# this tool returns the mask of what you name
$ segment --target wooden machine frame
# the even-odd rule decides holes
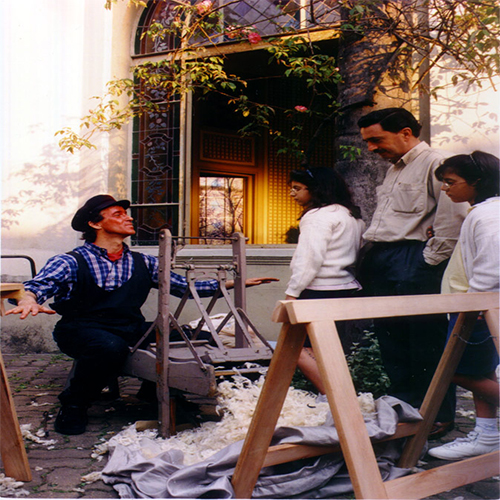
[[[273,315],[274,321],[283,323],[280,335],[259,400],[232,479],[236,498],[251,498],[252,492],[262,467],[342,450],[357,499],[419,499],[494,476],[499,474],[499,451],[439,467],[386,482],[382,481],[371,442],[359,406],[354,387],[334,321],[447,313],[460,313],[458,319],[420,410],[423,420],[416,423],[400,424],[393,438],[408,437],[398,465],[402,467],[414,467],[422,451],[440,405],[464,350],[478,315],[482,311],[498,351],[499,309],[499,293],[455,294],[289,301],[280,301]],[[325,384],[327,397],[339,437],[340,447],[323,446],[285,445],[270,447],[271,439],[307,333],[309,337]]]
[[[272,348],[250,320],[246,312],[246,271],[245,236],[237,232],[230,237],[233,254],[231,263],[219,265],[177,264],[175,256],[173,238],[169,230],[162,230],[160,234],[159,251],[159,276],[158,315],[152,326],[133,348],[122,374],[156,382],[159,408],[158,428],[161,437],[169,437],[173,431],[170,401],[170,387],[199,396],[212,397],[216,395],[216,377],[220,374],[229,375],[236,372],[231,367],[247,362],[269,362],[273,354]],[[178,319],[189,297],[193,299],[201,315],[201,319],[191,340],[183,331]],[[170,299],[170,271],[185,272],[188,288],[175,311],[171,310]],[[219,290],[205,307],[195,288],[195,282],[199,279],[216,279],[219,283]],[[235,323],[235,348],[227,348],[219,337],[220,331],[233,316]],[[223,299],[229,311],[216,329],[210,318],[210,313],[218,299]],[[234,273],[234,298],[231,298],[226,287],[227,272]],[[205,340],[197,340],[197,336],[204,325],[210,331],[213,346]],[[154,328],[156,332],[156,343],[145,348],[139,347]],[[182,335],[182,341],[170,342],[170,333],[173,328]],[[238,368],[239,372],[258,372],[259,366],[253,368]],[[255,336],[260,342],[256,343]],[[251,335],[250,330],[256,335]]]

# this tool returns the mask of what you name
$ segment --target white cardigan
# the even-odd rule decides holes
[[[290,265],[292,273],[286,292],[289,296],[298,297],[304,289],[321,290],[349,289],[358,287],[356,282],[352,283],[355,279],[352,269],[356,262],[361,245],[365,224],[361,219],[355,219],[346,207],[336,204],[310,210],[300,220],[300,233],[299,240]]]
[[[493,197],[473,206],[463,223],[459,239],[465,272],[469,283],[469,292],[488,292],[499,291],[500,267],[500,197]]]

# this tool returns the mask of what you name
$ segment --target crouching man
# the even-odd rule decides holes
[[[87,409],[109,383],[119,374],[130,351],[128,347],[135,344],[147,330],[147,325],[141,309],[151,289],[158,287],[158,259],[153,256],[131,251],[123,241],[135,233],[133,218],[126,212],[131,203],[127,200],[116,200],[107,193],[91,197],[76,213],[71,223],[72,229],[83,233],[84,244],[65,254],[58,255],[50,259],[35,278],[24,283],[26,294],[8,314],[20,314],[21,319],[40,313],[60,314],[61,318],[55,326],[53,337],[62,352],[77,360],[75,372],[70,384],[59,396],[61,407],[54,424],[55,430],[62,434],[75,435],[85,432],[87,423]],[[188,288],[184,277],[171,272],[171,294],[181,297]],[[201,297],[213,295],[218,288],[217,280],[196,281],[196,288]],[[255,278],[247,280],[247,287],[275,280],[271,278]],[[55,302],[49,308],[41,304],[53,297]],[[228,281],[228,288],[234,284]]]

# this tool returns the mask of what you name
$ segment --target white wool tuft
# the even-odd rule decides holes
[[[92,483],[97,481],[101,479],[102,478],[102,474],[100,471],[96,471],[85,475],[81,477],[81,481],[85,483]]]
[[[4,473],[0,473],[0,497],[18,497],[30,495],[28,491],[22,488],[24,485],[24,483],[7,476],[6,477]]]
[[[374,398],[372,393],[359,393],[358,397],[358,401],[360,406],[361,413],[365,419],[376,414],[376,406]]]
[[[23,438],[34,442],[40,444],[47,446],[50,450],[53,445],[57,444],[57,440],[53,439],[42,439],[43,436],[45,436],[45,432],[42,429],[41,433],[39,429],[35,436],[31,431],[31,424],[22,424],[20,427]]]

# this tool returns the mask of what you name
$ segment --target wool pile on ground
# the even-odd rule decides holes
[[[183,431],[168,439],[158,438],[156,430],[147,430],[139,432],[131,425],[115,436],[95,447],[93,458],[102,456],[119,444],[141,451],[145,458],[152,458],[165,451],[176,449],[184,453],[184,465],[191,465],[204,460],[230,444],[245,438],[264,382],[264,376],[253,382],[243,376],[236,375],[230,380],[224,380],[218,384],[218,410],[223,416],[220,422],[206,422],[196,428]],[[278,426],[293,427],[311,427],[324,425],[330,407],[326,400],[320,401],[315,394],[290,387],[278,421]],[[362,413],[366,415],[376,412],[372,394],[364,393],[358,397]]]
[[[234,442],[244,439],[251,421],[264,381],[264,376],[253,382],[242,376],[236,374],[231,381],[225,380],[218,384],[218,410],[223,416],[220,422],[204,422],[199,427],[183,431],[168,439],[158,438],[156,430],[147,430],[139,432],[131,425],[115,436],[95,447],[93,458],[104,455],[118,444],[140,451],[147,458],[152,458],[165,451],[176,449],[184,453],[184,465],[191,465],[202,461]],[[320,426],[324,424],[329,410],[328,402],[318,402],[315,394],[290,387],[277,426]],[[363,411],[374,411],[373,398],[369,395],[362,395],[359,400]]]

